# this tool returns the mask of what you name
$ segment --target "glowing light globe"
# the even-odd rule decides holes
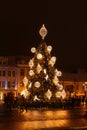
[[[38,88],[40,87],[40,82],[36,81],[34,85],[37,89]]]
[[[34,65],[33,60],[32,58],[29,62],[29,66],[31,69]]]
[[[21,94],[22,95],[26,98],[29,94],[28,90],[26,89],[22,91]]]
[[[47,46],[47,50],[49,54],[50,53],[52,49],[52,46]]]
[[[63,85],[61,84],[59,84],[58,88],[59,86],[59,90],[62,90],[63,89]]]
[[[34,74],[33,70],[30,70],[29,73],[30,76],[33,76]]]
[[[24,85],[27,86],[28,82],[28,78],[25,76],[23,80]]]
[[[59,91],[57,92],[55,93],[57,94],[55,94],[57,98],[60,98],[61,96],[61,92]]]
[[[51,60],[54,64],[56,61],[56,57],[54,55],[51,59]]]
[[[64,89],[63,90],[61,93],[62,98],[64,99],[66,97],[66,93]]]
[[[56,76],[61,76],[62,74],[62,72],[57,70],[56,68],[55,71]]]
[[[32,47],[31,50],[32,53],[35,53],[36,52],[36,48],[34,47]]]
[[[44,73],[46,74],[46,69],[44,69]]]
[[[50,65],[53,66],[54,66],[54,65],[56,61],[56,57],[54,56],[52,57],[51,58],[49,62]]]
[[[56,86],[58,84],[59,80],[56,75],[53,80],[53,82]]]
[[[31,82],[28,86],[28,88],[31,88],[32,84]]]
[[[52,92],[48,89],[48,91],[46,93],[46,97],[50,100],[52,96]]]
[[[34,101],[38,100],[37,101],[41,100],[36,96],[38,95],[35,95],[34,100]]]
[[[43,57],[41,53],[38,53],[37,55],[37,59],[39,59],[39,60],[43,58],[41,57]]]

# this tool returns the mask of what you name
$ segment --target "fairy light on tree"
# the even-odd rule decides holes
[[[59,71],[56,67],[55,69],[56,58],[55,56],[51,56],[52,47],[51,45],[47,45],[44,39],[47,34],[47,30],[44,25],[43,25],[39,31],[39,35],[40,34],[42,38],[42,42],[41,43],[37,48],[33,47],[32,46],[31,51],[34,55],[34,56],[31,60],[30,58],[29,65],[30,69],[28,75],[29,73],[28,77],[28,81],[26,85],[27,89],[29,93],[29,101],[32,102],[56,102],[59,98],[63,98],[63,100],[66,96],[66,94],[62,84],[60,84],[59,78],[62,74],[61,71]]]

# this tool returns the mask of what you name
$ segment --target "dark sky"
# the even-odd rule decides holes
[[[84,1],[76,0],[42,0],[44,1],[40,0],[16,1],[18,2],[10,0],[12,1],[7,0],[9,1],[4,1],[0,2],[0,55],[2,56],[9,55],[7,56],[18,55],[31,55],[31,54],[30,50],[32,46],[36,47],[40,44],[41,38],[38,32],[43,23],[46,27],[48,31],[48,36],[47,34],[46,41],[47,45],[52,45],[53,49],[52,52],[57,58],[57,62],[60,68],[66,70],[73,70],[79,68],[85,68],[87,69],[87,21],[87,5],[85,0]]]

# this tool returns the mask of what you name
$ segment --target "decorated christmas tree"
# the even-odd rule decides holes
[[[60,83],[59,78],[62,74],[55,66],[56,61],[56,57],[55,56],[51,56],[52,47],[51,45],[47,45],[44,39],[47,34],[47,30],[44,25],[43,25],[41,29],[39,31],[40,36],[41,34],[42,39],[41,43],[37,48],[33,47],[31,48],[31,52],[35,54],[31,60],[30,58],[29,65],[30,70],[29,70],[27,78],[25,76],[24,81],[24,82],[27,88],[27,93],[29,100],[29,102],[35,103],[36,102],[49,103],[56,102],[60,99],[64,99],[66,95],[65,91],[62,84]]]

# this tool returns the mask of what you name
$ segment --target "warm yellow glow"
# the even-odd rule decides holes
[[[56,85],[58,85],[59,80],[56,75],[53,80],[53,83]]]
[[[68,111],[62,110],[52,110],[54,111],[50,110],[44,110],[46,111],[42,110],[44,111],[36,110],[29,110],[27,114],[27,112],[22,113],[26,120],[28,118],[31,120],[22,124],[24,125],[21,126],[20,123],[18,127],[20,128],[22,127],[24,129],[30,129],[28,130],[33,129],[45,129],[43,130],[47,129],[51,129],[55,130],[56,126],[59,130],[62,128],[66,128],[64,127],[69,128],[70,126],[70,122],[72,121],[68,120],[66,120],[70,118],[70,115]]]
[[[55,95],[57,98],[61,98],[62,96],[63,100],[66,96],[66,93],[64,89],[60,92],[61,91],[57,91]]]
[[[30,59],[29,63],[29,67],[32,68],[34,66],[33,59]]]
[[[48,75],[46,75],[45,79],[48,80]]]
[[[63,85],[61,84],[58,85],[60,91],[61,90],[63,89]]]
[[[32,84],[31,82],[28,86],[28,88],[31,88]]]
[[[28,90],[26,89],[22,91],[21,94],[22,95],[26,98],[29,94]]]
[[[24,85],[27,86],[28,82],[28,78],[25,76],[23,80]]]
[[[44,69],[44,73],[46,74],[46,69]]]
[[[39,83],[38,81],[34,83],[34,86],[37,88],[41,87],[40,86],[40,81]]]
[[[61,97],[61,92],[59,91],[57,92],[56,93],[56,97],[59,98]]]
[[[41,34],[42,39],[44,39],[47,34],[47,30],[44,25],[44,23],[39,31],[40,36]]]
[[[52,49],[52,46],[47,46],[47,50],[49,54],[50,53]]]
[[[66,97],[66,93],[64,89],[63,90],[61,93],[62,98],[64,99]]]
[[[40,53],[37,54],[37,59],[40,60],[43,58],[42,54]]]
[[[56,68],[55,71],[56,76],[61,76],[62,74],[62,72],[57,70]]]
[[[40,64],[38,64],[36,69],[38,74],[42,71],[42,68]]]
[[[49,62],[49,64],[53,67],[56,61],[56,57],[54,56],[52,57],[51,58]]]
[[[0,100],[4,99],[3,98],[3,92],[0,92]]]
[[[35,95],[34,100],[34,101],[38,100],[37,101],[41,100],[36,96],[38,95]]]
[[[46,96],[50,101],[52,94],[52,93],[48,88],[47,94],[46,92]]]
[[[36,52],[36,48],[34,47],[32,47],[31,50],[32,53],[35,53]]]
[[[30,76],[33,76],[34,74],[33,70],[30,70],[29,73]]]

